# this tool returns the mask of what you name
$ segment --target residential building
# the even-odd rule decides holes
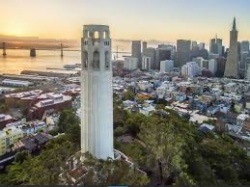
[[[7,124],[13,122],[14,120],[12,117],[12,116],[5,114],[0,114],[0,130],[1,130],[6,127]]]
[[[6,127],[2,130],[0,132],[0,156],[3,155],[9,151],[11,151],[12,147],[19,139],[23,138],[23,131],[20,129],[14,126],[9,126],[11,127]]]
[[[126,56],[124,59],[124,69],[127,70],[131,70],[129,71],[134,70],[138,69],[138,58],[134,57],[131,56],[131,57]]]
[[[160,64],[160,72],[164,73],[165,72],[171,72],[173,70],[174,66],[174,61],[172,60],[163,60],[165,61],[161,61]]]
[[[182,71],[181,69],[182,75],[190,77],[194,77],[200,74],[200,68],[196,62],[188,62],[183,66],[182,67]]]

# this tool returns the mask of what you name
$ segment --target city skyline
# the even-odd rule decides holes
[[[91,23],[109,25],[115,39],[128,41],[137,39],[142,40],[155,40],[158,42],[164,42],[175,43],[177,39],[188,39],[206,43],[217,34],[218,38],[222,38],[224,45],[229,46],[229,32],[231,28],[233,17],[236,17],[239,31],[239,41],[244,40],[250,40],[250,34],[247,29],[250,25],[250,15],[247,8],[250,2],[246,0],[232,1],[223,0],[219,1],[213,0],[207,1],[191,0],[187,2],[183,0],[138,0],[134,1],[130,0],[109,0],[105,1],[97,0],[75,0],[74,2],[67,0],[56,1],[40,0],[35,1],[27,0],[25,7],[21,1],[15,0],[4,1],[0,0],[1,3],[0,14],[5,19],[0,20],[1,27],[0,34],[5,35],[12,35],[24,37],[31,36],[37,36],[40,38],[76,39],[81,37],[81,30],[83,25]]]

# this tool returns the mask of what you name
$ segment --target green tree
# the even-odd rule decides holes
[[[62,111],[60,115],[58,125],[58,129],[59,133],[63,133],[66,132],[68,128],[72,125],[80,124],[80,122],[73,110],[74,109],[66,109]]]
[[[88,156],[88,157],[85,161],[84,165],[88,165],[89,171],[84,180],[86,186],[87,185],[106,185],[104,186],[113,185],[145,185],[149,183],[149,180],[147,176],[141,173],[133,167],[130,166],[127,162],[119,160],[110,160],[112,159],[104,160],[99,160],[94,158],[90,156]]]
[[[134,91],[133,93],[132,89],[129,88],[124,94],[123,96],[123,100],[134,100],[135,96]]]
[[[193,181],[190,179],[186,172],[186,166],[184,161],[182,158],[183,154],[182,149],[184,143],[180,135],[174,133],[174,129],[173,125],[166,120],[160,120],[155,117],[146,121],[146,123],[141,126],[139,137],[146,145],[146,149],[147,153],[146,158],[146,166],[152,170],[159,177],[161,184],[165,184],[172,174],[177,173],[182,173],[182,179],[186,178],[185,179],[185,183],[192,184]]]

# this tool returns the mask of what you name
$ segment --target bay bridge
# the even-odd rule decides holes
[[[30,52],[30,57],[36,57],[36,51],[60,51],[60,56],[62,57],[64,56],[64,52],[81,52],[81,50],[79,49],[71,49],[67,47],[63,47],[63,46],[62,42],[59,47],[58,45],[58,48],[43,48],[41,47],[37,48],[21,47],[6,47],[6,43],[4,41],[2,44],[2,54],[3,56],[7,56],[7,49],[16,50],[29,50]],[[127,55],[132,53],[130,52],[122,51],[118,51],[118,47],[116,47],[116,51],[112,53],[115,53],[117,58],[118,58],[118,54],[122,54]]]

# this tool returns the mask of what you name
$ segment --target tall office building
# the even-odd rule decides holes
[[[191,48],[191,41],[189,40],[177,40],[177,51],[175,55],[175,67],[180,67],[178,68],[182,67],[185,63],[189,61],[189,57]]]
[[[144,70],[149,71],[151,68],[151,57],[145,56],[145,54],[142,58],[142,70]]]
[[[246,79],[250,80],[250,56],[249,56],[246,61],[246,65],[245,78]]]
[[[140,69],[142,68],[141,57],[142,59],[141,46],[141,41],[132,41],[132,57],[136,57],[138,60],[138,68]]]
[[[236,20],[234,17],[233,25],[232,29],[230,33],[230,45],[229,52],[227,60],[226,65],[224,76],[225,77],[238,77],[238,44],[237,40],[238,36],[238,31],[236,29]]]
[[[161,44],[157,46],[159,47],[157,48],[156,49],[156,61],[154,69],[160,70],[160,62],[165,60],[169,60],[173,59],[174,51],[174,46],[170,45],[167,45]]]
[[[244,52],[249,53],[249,49],[250,51],[249,46],[249,41],[242,41],[241,44],[241,53]]]
[[[217,38],[217,35],[215,38],[211,39],[210,44],[210,48],[209,52],[212,54],[219,54],[217,55],[221,56],[223,52],[221,51],[223,51],[222,46],[222,39]]]
[[[82,62],[81,79],[81,152],[83,153],[90,152],[95,157],[101,159],[106,159],[109,157],[114,158],[113,141],[113,100],[112,77],[111,54],[111,43],[109,27],[102,25],[85,25],[83,29],[83,37],[81,43]]]
[[[143,54],[143,55],[151,58],[151,65],[150,69],[155,69],[156,65],[156,50],[157,49],[153,48],[149,47],[151,48],[146,48]]]
[[[241,43],[240,58],[240,66],[239,68],[240,74],[243,78],[245,74],[246,74],[247,68],[247,59],[249,55],[249,41],[242,41]]]
[[[191,50],[198,50],[199,49],[197,41],[192,41],[192,45]]]
[[[144,54],[147,48],[147,42],[145,40],[142,44],[142,53]]]

